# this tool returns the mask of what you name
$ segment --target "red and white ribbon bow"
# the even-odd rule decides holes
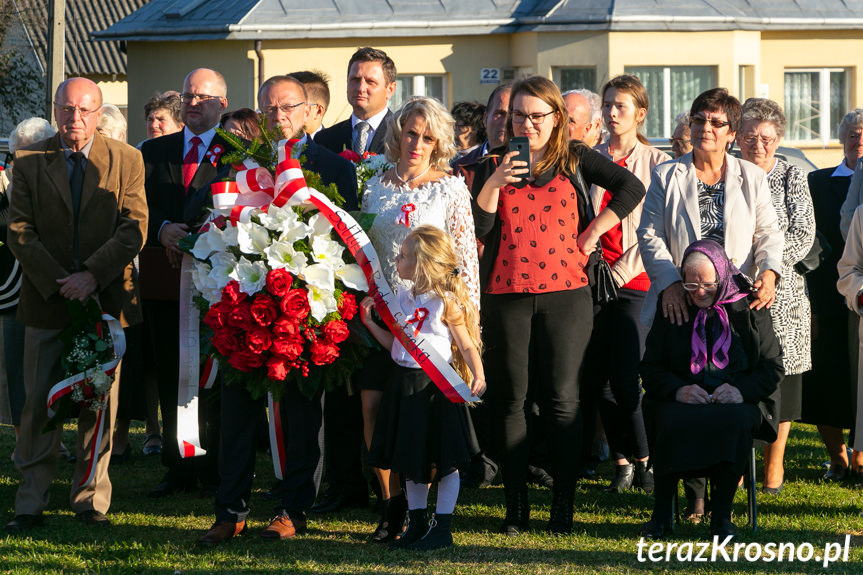
[[[211,163],[214,167],[218,167],[218,162],[221,155],[225,152],[225,148],[220,144],[215,144],[205,155],[205,159]]]
[[[401,209],[402,214],[399,216],[398,223],[410,227],[410,214],[416,210],[416,206],[412,203],[409,203],[402,206]]]
[[[103,313],[101,319],[107,323],[113,343],[115,359],[100,365],[106,375],[112,377],[126,350],[126,342],[121,323],[109,314]],[[79,486],[88,485],[94,478],[99,456],[104,431],[104,410],[100,409],[96,412],[95,433],[92,437],[88,449],[88,461],[86,470]],[[86,372],[80,372],[62,380],[53,386],[48,393],[47,406],[49,418],[54,416],[53,405],[63,397],[72,393],[73,388],[86,380]],[[107,430],[109,434],[113,430]],[[107,394],[111,393],[110,389]]]
[[[411,317],[407,319],[406,324],[416,324],[414,331],[414,337],[418,337],[423,325],[425,320],[429,315],[429,310],[425,308],[416,308],[414,313]]]

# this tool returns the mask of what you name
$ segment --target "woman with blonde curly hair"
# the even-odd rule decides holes
[[[459,273],[467,286],[471,302],[479,308],[478,264],[470,195],[463,179],[450,174],[449,162],[455,155],[453,118],[442,104],[435,99],[424,97],[412,97],[389,119],[386,146],[386,157],[395,167],[369,180],[362,195],[362,211],[376,214],[369,236],[380,259],[385,278],[396,291],[411,289],[414,283],[398,276],[395,261],[403,242],[411,231],[424,224],[432,225],[446,232],[455,244]],[[357,374],[356,382],[361,391],[364,426],[365,448],[370,448],[381,400],[392,377],[392,364],[386,351],[369,358],[364,369]],[[384,503],[380,522],[372,537],[373,541],[382,542],[391,541],[401,532],[407,508],[407,502],[397,475],[388,470],[376,468]]]

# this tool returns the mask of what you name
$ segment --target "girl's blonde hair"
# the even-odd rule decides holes
[[[443,319],[450,325],[454,325],[451,321],[460,315],[451,307],[453,303],[458,304],[470,337],[477,351],[481,353],[481,344],[478,311],[471,300],[467,286],[461,277],[458,258],[452,241],[448,234],[435,226],[423,225],[411,231],[404,241],[415,259],[414,290],[415,295],[433,291],[447,303]],[[454,341],[452,347],[454,367],[465,382],[472,382],[472,374]]]

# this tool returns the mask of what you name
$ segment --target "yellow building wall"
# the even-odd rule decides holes
[[[555,78],[555,69],[562,67],[595,68],[597,85],[588,89],[598,90],[609,77],[609,35],[604,32],[600,33],[592,32],[554,32],[541,34],[536,41],[537,53],[533,71],[549,78]]]
[[[255,59],[248,56],[249,52],[254,56],[253,43],[249,41],[192,41],[186,42],[128,42],[128,91],[129,141],[133,146],[147,136],[143,113],[144,104],[156,93],[168,90],[181,90],[185,76],[192,70],[199,67],[214,68],[226,77],[229,110],[244,107],[255,107],[253,84],[256,66]]]
[[[446,74],[447,106],[459,101],[472,100],[486,101],[494,86],[480,84],[480,68],[503,68],[509,66],[509,37],[504,35],[422,38],[421,45],[411,38],[379,38],[343,40],[339,39],[327,39],[308,41],[271,40],[263,42],[262,47],[265,61],[264,72],[268,76],[309,69],[321,70],[330,76],[331,104],[324,119],[324,125],[330,126],[349,117],[352,111],[346,99],[347,77],[347,62],[359,46],[373,46],[386,52],[394,61],[399,74],[413,75],[426,74]]]
[[[845,68],[848,72],[849,100],[849,110],[862,105],[863,78],[858,72],[863,52],[863,31],[830,31],[819,32],[763,32],[762,37],[762,69],[761,80],[769,89],[769,97],[784,105],[784,73],[787,68]],[[799,145],[813,162],[820,167],[836,166],[842,160],[843,152],[838,142],[832,142],[826,147],[819,142],[808,145]],[[836,118],[837,125],[842,118]]]
[[[103,102],[113,104],[119,108],[125,108],[128,104],[128,84],[125,78],[117,78],[113,79],[98,77],[91,77],[97,84],[102,91]]]

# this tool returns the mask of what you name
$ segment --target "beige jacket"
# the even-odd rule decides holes
[[[612,272],[619,287],[624,285],[645,270],[641,257],[638,244],[637,229],[640,223],[644,199],[622,222],[622,240],[623,254],[612,267]],[[669,155],[651,146],[637,142],[626,163],[626,168],[638,178],[647,189],[650,184],[652,170],[660,164],[672,159]],[[590,191],[590,197],[595,213],[599,213],[602,200],[606,190],[593,184]],[[596,147],[595,151],[612,160],[607,142]]]
[[[671,284],[681,280],[679,269],[684,251],[694,241],[701,239],[701,222],[697,188],[697,178],[691,152],[676,160],[662,164],[654,170],[644,203],[638,234],[642,258],[651,281],[651,286],[642,310],[642,321],[646,326],[652,323],[659,294]],[[724,224],[724,248],[731,261],[745,274],[754,279],[769,268],[781,277],[784,236],[779,226],[765,172],[753,164],[726,153],[725,201],[723,218]]]
[[[856,429],[863,429],[863,310],[858,304],[858,296],[863,290],[863,206],[859,206],[854,212],[847,233],[847,239],[843,253],[837,265],[839,276],[837,284],[838,291],[844,296],[849,309],[861,316],[858,326],[858,330],[861,336],[858,366]],[[858,450],[863,450],[863,433],[857,433],[853,449]]]

